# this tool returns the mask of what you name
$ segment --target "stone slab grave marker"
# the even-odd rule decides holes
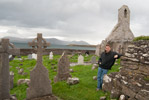
[[[70,77],[71,77],[69,69],[70,65],[69,59],[68,58],[66,54],[64,53],[66,52],[64,52],[59,60],[58,65],[58,69],[57,73],[58,72],[56,77],[55,75],[54,82],[65,80],[66,80]]]
[[[37,60],[37,54],[33,53],[32,56],[33,59]]]
[[[81,55],[80,54],[78,58],[78,62],[79,66],[81,63],[83,66],[84,62],[84,57]]]
[[[49,73],[47,69],[43,66],[42,59],[43,52],[46,47],[50,45],[50,43],[48,43],[42,38],[42,34],[39,34],[38,32],[37,37],[38,38],[36,38],[31,42],[28,43],[30,47],[31,45],[33,48],[33,49],[37,50],[37,62],[35,67],[30,73],[30,81],[29,88],[27,90],[27,100],[29,100],[35,98],[42,97],[47,95],[51,95],[52,93],[51,81],[49,79]],[[36,47],[38,48],[35,48]]]
[[[9,65],[9,57],[10,53],[12,55],[19,55],[20,53],[20,49],[18,49],[14,48],[14,45],[9,42],[9,39],[2,39],[0,43],[0,100],[9,99],[10,99],[10,92],[9,94],[10,86],[10,80]]]
[[[32,54],[29,54],[28,57],[28,59],[32,59]]]
[[[96,64],[96,57],[94,55],[91,60],[92,65],[93,64]]]
[[[49,60],[50,58],[52,61],[53,57],[53,52],[51,51],[49,56]]]

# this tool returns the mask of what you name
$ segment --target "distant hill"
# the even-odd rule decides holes
[[[84,41],[67,41],[61,40],[54,38],[46,38],[46,41],[52,43],[50,44],[59,45],[67,45],[71,44],[82,45],[90,45],[90,44]],[[34,39],[32,38],[24,38],[10,37],[3,37],[5,38],[9,38],[10,40],[10,42],[15,43],[27,43],[32,41]]]

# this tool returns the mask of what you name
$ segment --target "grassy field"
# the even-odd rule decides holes
[[[43,63],[45,67],[49,70],[49,77],[51,81],[52,89],[53,94],[59,97],[60,99],[61,100],[99,100],[100,97],[105,95],[107,96],[107,100],[110,100],[109,93],[101,91],[96,92],[97,81],[93,80],[92,78],[97,75],[97,69],[93,70],[91,70],[92,65],[79,65],[71,67],[74,71],[75,72],[71,73],[72,77],[77,77],[80,79],[80,83],[75,85],[68,85],[65,81],[57,82],[59,83],[54,83],[53,80],[54,76],[56,76],[57,72],[53,71],[58,68],[57,67],[58,60],[60,57],[60,55],[54,55],[54,59],[53,60],[49,60],[48,56],[43,56]],[[13,71],[15,73],[14,78],[14,88],[9,92],[12,94],[16,94],[18,100],[24,100],[26,97],[26,90],[28,86],[25,84],[19,85],[18,87],[17,82],[20,79],[29,79],[30,77],[30,72],[34,67],[36,63],[36,60],[28,60],[26,56],[23,56],[21,61],[19,60],[14,60],[10,62],[10,66],[12,66],[9,71]],[[120,60],[117,61],[118,64],[114,65],[112,69],[108,73],[114,72],[118,71]],[[19,75],[17,70],[16,67],[18,67],[23,68],[27,75]],[[70,62],[77,62],[77,60],[78,56],[76,55],[72,56],[69,56],[70,60]],[[94,55],[89,55],[89,56],[84,58],[85,62],[89,62],[91,58]],[[98,57],[97,58],[98,60]]]
[[[149,36],[137,36],[139,37],[136,37],[132,40],[134,41],[145,40],[149,40]]]

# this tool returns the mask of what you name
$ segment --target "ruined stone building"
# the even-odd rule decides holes
[[[99,56],[100,53],[103,52],[104,49],[107,42],[111,44],[114,52],[115,51],[116,51],[120,53],[124,53],[125,50],[129,41],[132,41],[134,38],[134,36],[130,28],[130,11],[128,7],[129,6],[123,5],[118,11],[118,22],[112,31],[106,39],[102,41],[102,43],[98,45],[96,49],[96,53],[95,54]]]

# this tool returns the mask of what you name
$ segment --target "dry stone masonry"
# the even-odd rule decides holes
[[[104,76],[103,85],[103,90],[111,92],[111,94],[116,96],[118,98],[121,94],[126,95],[124,96],[128,98],[128,100],[149,100],[149,41],[137,41],[139,42],[134,42],[130,45],[128,46],[128,50],[126,51],[125,56],[121,58],[121,67],[119,72],[112,73]]]

